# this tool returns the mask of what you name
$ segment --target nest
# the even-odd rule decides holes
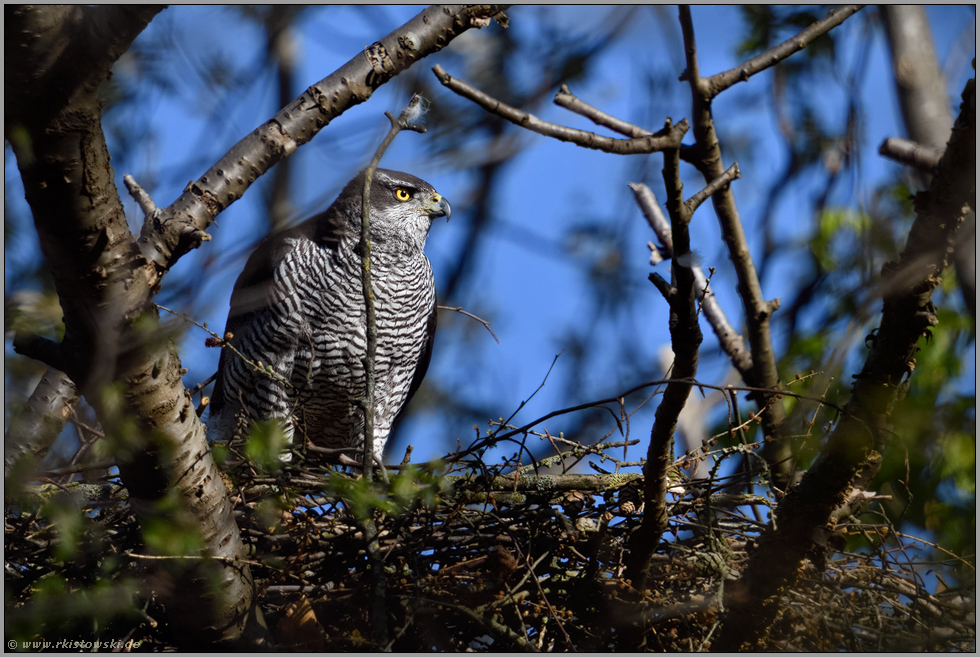
[[[755,450],[758,444],[704,452],[717,460],[707,479],[686,479],[682,469],[692,456],[675,464],[668,497],[669,529],[652,557],[646,591],[636,590],[624,576],[627,539],[642,519],[641,475],[616,457],[631,441],[605,442],[589,447],[562,445],[563,439],[549,436],[562,454],[527,465],[483,463],[479,445],[427,466],[402,465],[388,470],[383,481],[371,483],[299,455],[291,462],[265,471],[244,460],[230,470],[226,484],[233,497],[261,609],[280,648],[297,650],[494,651],[709,651],[725,619],[726,604],[739,594],[738,579],[776,501],[760,474],[718,475],[720,461]],[[784,597],[767,642],[772,650],[840,651],[975,650],[974,588],[929,593],[923,578],[924,565],[938,553],[934,545],[902,534],[892,525],[863,523],[853,514],[828,527]],[[62,484],[46,489],[63,508],[68,495],[83,521],[74,525],[71,559],[67,559],[65,515],[7,511],[5,528],[8,628],[29,635],[31,627],[48,638],[62,632],[136,640],[141,649],[162,650],[172,646],[155,593],[162,584],[148,576],[139,527],[116,480],[100,484]],[[106,611],[100,623],[63,626],[80,597]],[[573,474],[572,465],[588,462],[600,473]],[[380,630],[372,610],[381,608],[387,624]],[[383,577],[373,577],[371,564],[381,564]]]

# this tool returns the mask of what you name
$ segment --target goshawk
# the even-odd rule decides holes
[[[211,441],[227,441],[245,436],[252,421],[272,419],[281,421],[289,439],[306,436],[317,446],[335,448],[362,448],[364,420],[359,401],[365,395],[366,310],[362,287],[362,263],[357,247],[360,240],[364,171],[350,182],[329,209],[299,225],[265,239],[249,259],[234,288],[225,332],[234,335],[228,341],[239,353],[223,347],[209,413],[208,436]],[[371,266],[377,333],[375,410],[373,452],[380,458],[394,421],[420,385],[429,364],[437,315],[433,273],[423,249],[433,218],[450,215],[450,205],[428,183],[407,173],[376,169],[371,190]]]

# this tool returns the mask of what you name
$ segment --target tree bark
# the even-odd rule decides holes
[[[886,31],[891,51],[894,75],[900,107],[908,135],[913,141],[938,149],[944,148],[952,127],[952,122],[944,77],[938,62],[925,9],[923,5],[891,5],[882,7]]]
[[[897,95],[907,134],[912,141],[941,151],[945,146],[952,124],[945,79],[937,58],[927,16],[922,5],[887,5],[882,7],[884,22],[891,52]],[[975,317],[976,287],[976,239],[975,212],[965,220],[953,259],[963,299],[971,314]]]
[[[920,337],[928,337],[930,328],[938,323],[931,298],[952,253],[958,227],[975,202],[975,80],[970,80],[963,92],[960,116],[928,190],[915,197],[916,216],[899,263],[885,263],[882,272],[884,301],[881,324],[873,339],[864,366],[855,379],[850,400],[816,463],[776,508],[774,525],[761,538],[741,581],[726,590],[726,602],[731,610],[716,647],[722,652],[758,648],[762,643],[776,615],[780,597],[793,582],[805,556],[812,547],[814,534],[829,523],[831,513],[843,502],[852,483],[865,467],[873,468],[891,430],[887,421],[904,385],[909,384]]]
[[[13,146],[45,258],[52,273],[64,313],[66,332],[60,355],[66,371],[92,405],[114,449],[121,476],[146,537],[153,526],[158,537],[168,532],[197,532],[207,554],[220,560],[182,559],[193,556],[150,544],[148,549],[176,558],[157,570],[178,643],[190,646],[235,641],[240,637],[253,596],[251,577],[247,565],[233,563],[244,554],[231,506],[181,378],[180,362],[172,342],[160,333],[141,253],[129,229],[115,185],[101,124],[102,104],[97,93],[111,66],[161,8],[19,7],[7,10],[5,70],[18,85],[7,87],[6,135]]]
[[[21,413],[13,418],[4,437],[4,477],[10,476],[13,464],[26,454],[31,454],[37,461],[41,460],[64,427],[73,408],[79,397],[75,384],[63,372],[50,368],[45,373]]]

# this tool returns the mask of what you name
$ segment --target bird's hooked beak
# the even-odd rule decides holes
[[[451,215],[451,208],[449,202],[443,197],[437,193],[433,193],[431,202],[423,208],[431,218],[442,216],[446,216],[447,223]]]

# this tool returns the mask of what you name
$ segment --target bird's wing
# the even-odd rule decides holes
[[[289,357],[286,348],[272,358],[267,352],[271,346],[266,340],[256,339],[256,334],[269,325],[285,326],[282,308],[269,303],[271,287],[275,284],[275,272],[294,240],[306,237],[313,227],[307,222],[296,227],[266,238],[250,256],[234,287],[225,332],[234,335],[228,342],[247,359],[253,361],[262,360],[264,365],[280,363]],[[223,348],[220,356],[218,374],[212,396],[211,411],[212,417],[220,413],[230,400],[226,397],[230,392],[226,381],[232,360],[241,357],[228,348]],[[288,370],[292,366],[288,364],[282,364],[281,370]]]
[[[419,388],[426,374],[431,358],[438,317],[437,306],[437,301],[433,295],[433,304],[426,324],[422,350],[405,402],[402,407],[402,411],[405,409],[412,398]]]

